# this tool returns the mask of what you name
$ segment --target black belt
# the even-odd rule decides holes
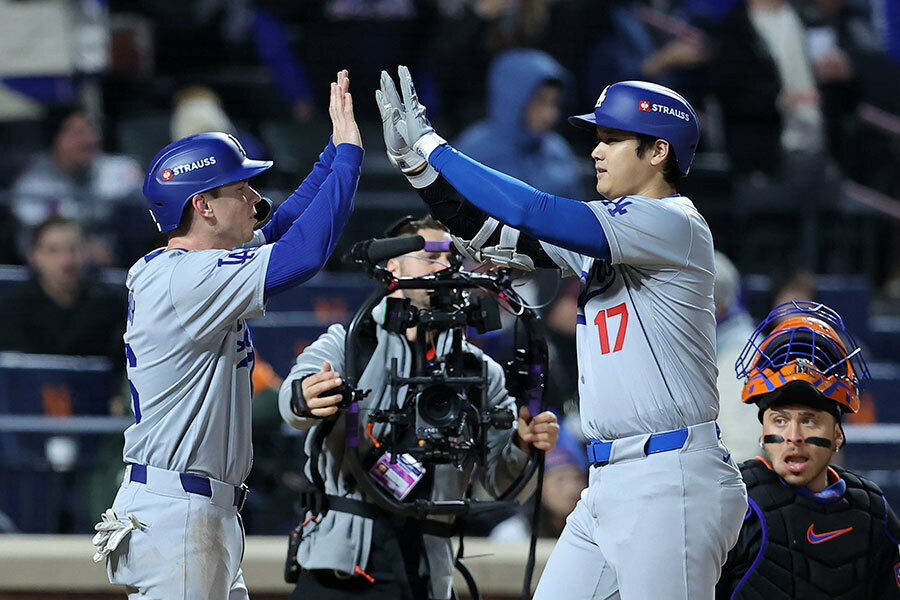
[[[323,514],[330,510],[351,514],[370,519],[389,518],[394,516],[374,504],[359,500],[335,495],[324,495],[316,491],[309,491],[302,494],[301,503],[315,514]],[[417,521],[422,534],[450,538],[456,534],[454,524],[423,519]]]

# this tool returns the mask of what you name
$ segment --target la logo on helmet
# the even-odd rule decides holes
[[[651,104],[650,102],[645,100],[641,100],[639,103],[639,109],[640,111],[649,112],[651,109]]]
[[[168,181],[172,179],[173,178],[173,174],[171,169],[166,169],[161,173],[161,177],[163,181]]]

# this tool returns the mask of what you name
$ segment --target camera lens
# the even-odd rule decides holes
[[[422,420],[426,421],[432,426],[438,428],[444,428],[452,426],[457,422],[462,405],[462,400],[454,389],[449,386],[439,384],[428,387],[420,393],[417,404],[418,413]]]

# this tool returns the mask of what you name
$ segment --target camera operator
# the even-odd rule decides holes
[[[325,514],[318,514],[315,506],[306,506],[296,559],[301,568],[292,598],[316,599],[361,598],[447,599],[453,597],[452,574],[454,560],[450,540],[452,517],[408,518],[388,514],[364,499],[346,463],[344,427],[336,426],[322,444],[318,465],[329,498]],[[337,323],[301,353],[281,389],[278,403],[283,420],[297,429],[310,429],[306,444],[307,454],[312,455],[316,427],[339,410],[340,394],[332,392],[342,383],[341,374],[345,364],[345,328]],[[516,428],[488,430],[486,464],[478,472],[483,486],[494,496],[503,493],[522,471],[531,444],[544,452],[555,447],[559,429],[555,414],[546,411],[532,418],[526,407],[520,409]],[[360,404],[360,415],[364,420],[371,410],[389,407],[392,392],[388,372],[392,359],[396,359],[400,376],[408,377],[415,362],[417,327],[408,328],[405,335],[388,332],[380,325],[385,308],[385,301],[375,308],[370,322],[372,353],[361,373],[357,387],[371,392]],[[425,464],[425,473],[403,499],[450,500],[464,498],[476,461],[466,458],[460,468],[452,464]],[[386,268],[396,277],[422,277],[449,267],[450,252],[433,252],[426,249],[387,260]],[[502,366],[465,341],[462,348],[487,363],[487,406],[515,409],[515,400],[507,394]],[[388,233],[393,237],[418,233],[428,242],[450,241],[446,228],[430,217],[400,222]],[[451,352],[450,335],[444,332],[428,337],[425,361],[430,362]],[[396,291],[393,296],[406,297],[420,310],[430,306],[429,290],[413,289]],[[381,452],[368,434],[359,447],[370,455],[367,464],[384,473],[386,463],[373,461]],[[302,381],[302,399],[293,393],[293,382]],[[406,389],[400,389],[397,397],[404,402]],[[310,478],[310,465],[306,464],[306,474]]]

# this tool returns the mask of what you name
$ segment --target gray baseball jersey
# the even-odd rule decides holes
[[[712,235],[705,221],[687,197],[676,195],[659,199],[636,196],[587,203],[601,224],[610,245],[611,261],[600,260],[541,242],[545,250],[566,275],[580,276],[582,283],[578,304],[577,348],[582,427],[586,437],[608,440],[636,434],[668,431],[714,420],[718,412],[715,357],[714,268]]]
[[[140,259],[128,272],[128,316],[125,336],[128,376],[136,422],[125,431],[124,461],[180,472],[190,472],[204,475],[235,485],[241,484],[250,471],[252,459],[251,434],[251,374],[255,362],[251,336],[245,319],[264,315],[265,278],[272,245],[232,250],[157,250]]]

